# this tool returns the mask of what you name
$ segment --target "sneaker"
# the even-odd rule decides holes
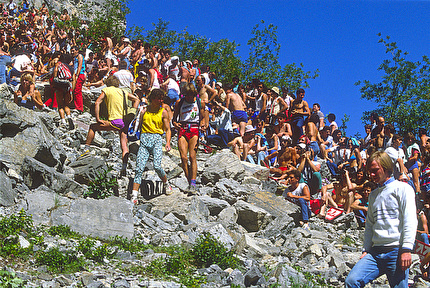
[[[189,185],[187,191],[190,195],[196,195],[197,193],[197,189],[195,185]]]
[[[171,195],[173,193],[173,189],[171,185],[168,183],[166,183],[165,186],[165,194],[167,195]]]
[[[304,223],[302,227],[304,229],[308,231],[310,231],[309,224],[308,223]]]
[[[139,204],[138,203],[138,192],[136,191],[132,191],[132,193],[131,202],[135,205]]]

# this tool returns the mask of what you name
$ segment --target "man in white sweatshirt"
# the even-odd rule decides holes
[[[367,283],[386,273],[390,287],[408,287],[409,268],[411,264],[411,254],[415,240],[417,224],[415,200],[415,194],[413,188],[407,184],[396,180],[392,177],[393,169],[393,164],[387,153],[378,150],[368,158],[366,167],[371,180],[380,185],[369,194],[369,204],[364,237],[364,250],[360,259],[350,272],[345,282],[345,287],[364,287]]]

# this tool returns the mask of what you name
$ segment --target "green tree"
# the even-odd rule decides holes
[[[277,38],[277,26],[270,24],[266,26],[263,26],[265,22],[261,19],[261,23],[256,24],[253,28],[252,33],[252,38],[246,43],[249,47],[249,57],[245,62],[243,74],[248,82],[252,79],[259,79],[267,85],[272,86],[277,84],[279,77],[279,72],[281,69],[278,59],[279,59],[280,45]]]
[[[298,67],[295,63],[285,65],[281,72],[281,76],[279,80],[279,86],[284,86],[289,88],[289,90],[295,92],[299,87],[305,88],[309,88],[309,84],[307,80],[310,79],[316,79],[319,75],[319,69],[313,72],[309,71],[303,71],[304,66],[301,62]]]
[[[125,34],[126,26],[126,15],[130,13],[128,6],[128,0],[108,0],[101,2],[99,9],[96,9],[93,8],[94,3],[90,2],[83,7],[83,15],[90,19],[94,19],[89,22],[89,28],[87,34],[95,39],[103,38],[105,32],[109,32],[113,38],[119,38],[120,36]]]
[[[163,21],[160,17],[157,23],[152,23],[154,29],[147,31],[146,35],[145,40],[152,45],[157,45],[161,48],[168,49],[172,49],[173,52],[177,46],[178,42],[178,36],[176,31],[170,30],[168,29],[169,21]]]
[[[382,38],[379,32],[380,42],[385,46],[386,52],[390,57],[384,60],[378,68],[378,70],[383,72],[382,81],[378,83],[372,83],[367,80],[363,81],[359,81],[355,84],[360,86],[361,97],[368,100],[374,101],[378,104],[377,109],[364,112],[362,119],[367,120],[373,111],[384,117],[386,123],[392,123],[397,130],[401,133],[412,131],[416,132],[418,127],[428,127],[430,123],[430,118],[428,117],[430,110],[429,94],[430,82],[430,62],[428,56],[423,56],[421,61],[414,62],[405,59],[408,53],[400,50],[395,42],[390,42],[390,37]]]

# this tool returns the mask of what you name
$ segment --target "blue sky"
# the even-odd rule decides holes
[[[320,103],[322,112],[326,115],[330,112],[335,114],[339,125],[344,114],[348,114],[350,118],[347,131],[348,136],[359,132],[363,135],[362,112],[376,107],[374,103],[361,99],[359,88],[353,84],[359,80],[369,80],[374,83],[381,80],[381,73],[377,69],[384,59],[389,58],[377,35],[379,31],[384,36],[390,36],[392,41],[397,42],[399,48],[409,53],[407,60],[418,61],[424,55],[429,55],[430,41],[430,1],[303,1],[256,1],[252,0],[208,1],[143,1],[135,0],[130,2],[131,13],[127,17],[128,25],[137,25],[150,31],[159,18],[169,22],[169,29],[181,31],[186,28],[190,33],[205,36],[215,41],[225,38],[239,43],[239,54],[243,60],[247,58],[249,50],[246,44],[251,37],[252,28],[263,19],[266,24],[278,25],[278,40],[281,45],[280,60],[281,67],[288,63],[304,63],[304,69],[312,71],[319,69],[319,78],[309,81],[310,87],[306,89],[305,100],[311,105],[316,102]]]

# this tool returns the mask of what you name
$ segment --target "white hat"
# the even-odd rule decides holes
[[[255,128],[251,125],[247,125],[245,128],[245,133],[251,132],[255,130]]]

